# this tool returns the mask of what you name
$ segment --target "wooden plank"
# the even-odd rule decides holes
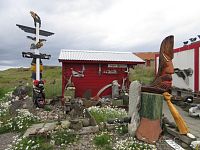
[[[196,140],[197,139],[192,139],[185,135],[180,134],[180,133],[173,128],[171,128],[167,126],[166,125],[166,130],[167,132],[175,137],[176,137],[182,141],[183,142],[189,145],[191,144],[191,142]]]

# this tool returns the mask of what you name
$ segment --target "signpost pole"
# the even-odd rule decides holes
[[[40,59],[38,58],[36,58],[36,80],[40,81]],[[35,43],[36,45],[39,41],[39,23],[36,22],[36,39]],[[35,49],[35,54],[38,55],[39,55],[39,49]]]

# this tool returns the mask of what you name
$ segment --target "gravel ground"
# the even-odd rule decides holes
[[[19,134],[15,133],[4,133],[6,134],[1,134],[0,137],[0,150],[4,150],[9,146],[7,145],[11,144],[14,138],[14,136],[17,136]]]
[[[95,136],[95,134],[85,134],[87,135],[82,135],[80,136],[78,141],[70,144],[68,146],[66,149],[69,150],[93,150],[97,149],[94,145],[92,140]],[[17,135],[17,133],[5,133],[7,134],[2,134],[0,137],[0,150],[5,150],[8,146],[8,145],[12,143],[13,139],[13,137]],[[157,149],[160,150],[173,150],[165,141],[165,139],[169,139],[169,137],[165,136],[164,136],[160,138],[160,139],[156,144]],[[122,136],[117,137],[120,139],[124,139],[129,135],[126,135]],[[60,147],[58,147],[54,149],[56,150],[60,150]],[[118,135],[116,134],[113,136],[115,137]]]
[[[81,135],[79,141],[77,142],[75,142],[67,146],[69,147],[65,148],[68,150],[93,150],[98,149],[98,148],[94,146],[92,138],[93,139],[95,136],[95,134],[90,134],[88,135]],[[175,150],[169,146],[165,141],[165,139],[170,139],[170,137],[164,136],[162,136],[156,144],[156,146],[157,150]],[[128,134],[123,135],[119,136],[118,134],[113,134],[114,139],[118,138],[116,139],[120,140],[125,139],[128,137]],[[114,140],[114,144],[116,141],[117,140]],[[112,146],[114,146],[113,144]],[[59,150],[58,148],[57,150]]]

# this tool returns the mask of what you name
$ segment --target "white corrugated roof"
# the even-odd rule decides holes
[[[125,52],[103,51],[85,50],[75,50],[61,49],[59,57],[59,60],[73,60],[94,61],[114,61],[131,62],[144,62],[143,60],[132,53],[130,52]]]

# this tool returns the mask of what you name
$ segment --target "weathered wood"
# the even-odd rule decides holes
[[[147,118],[152,120],[161,119],[162,115],[163,100],[163,96],[161,94],[157,94],[153,93],[142,92],[141,95],[141,102],[140,117]]]
[[[192,139],[185,135],[181,135],[179,132],[174,129],[169,127],[170,126],[166,126],[166,130],[167,132],[175,137],[177,137],[177,139],[179,139],[183,142],[189,145],[191,144],[191,142],[196,140],[196,138],[194,139]]]

